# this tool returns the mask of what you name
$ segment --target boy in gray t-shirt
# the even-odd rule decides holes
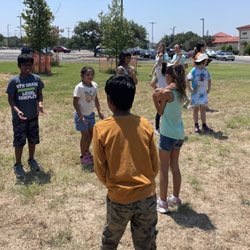
[[[22,177],[26,174],[23,168],[21,161],[22,156],[23,148],[26,143],[26,138],[28,139],[29,147],[29,156],[28,163],[32,171],[40,171],[40,166],[34,158],[35,148],[39,141],[39,135],[38,116],[39,112],[43,113],[43,103],[42,88],[44,88],[44,85],[39,76],[32,74],[31,73],[32,68],[34,60],[31,54],[22,54],[18,56],[18,66],[20,70],[20,74],[13,77],[9,82],[6,92],[8,95],[8,101],[12,109],[12,121],[13,125],[14,137],[13,145],[15,148],[15,152],[16,162],[14,166],[14,171],[17,177]]]

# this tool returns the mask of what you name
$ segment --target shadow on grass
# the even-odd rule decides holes
[[[50,173],[46,173],[42,170],[38,172],[31,171],[26,173],[25,177],[21,178],[17,178],[16,186],[17,185],[30,185],[34,183],[34,182],[38,184],[39,185],[43,185],[49,183],[50,183],[51,178],[51,174]]]
[[[199,134],[202,136],[206,135],[208,136],[216,138],[214,139],[223,140],[227,140],[228,138],[228,136],[223,135],[223,132],[221,131],[212,131],[210,132],[203,132]]]
[[[219,112],[219,111],[214,109],[210,109],[208,106],[206,109],[206,112],[215,113],[215,112]]]
[[[216,228],[212,223],[207,215],[203,213],[198,213],[191,208],[189,203],[185,203],[176,211],[171,212],[169,215],[177,224],[185,228],[193,228],[197,227],[201,229],[206,231],[211,230],[215,230]]]
[[[94,171],[94,164],[81,164],[82,170],[86,172],[93,173]]]

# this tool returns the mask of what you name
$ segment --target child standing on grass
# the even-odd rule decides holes
[[[14,171],[17,177],[24,177],[26,173],[23,168],[21,161],[23,150],[23,148],[26,143],[26,137],[28,140],[29,155],[28,164],[32,171],[40,171],[40,166],[34,158],[36,144],[39,144],[39,132],[38,117],[39,113],[43,113],[43,99],[42,90],[45,86],[39,76],[32,74],[31,73],[34,61],[32,55],[28,54],[22,54],[18,56],[18,66],[20,70],[20,74],[13,77],[10,81],[6,92],[8,95],[8,101],[11,107],[12,111],[12,121],[14,134],[14,138],[13,145],[15,148],[15,154],[16,162],[14,165]]]
[[[161,165],[160,172],[160,197],[157,202],[157,210],[161,213],[168,213],[169,211],[168,204],[177,206],[181,205],[181,201],[179,197],[181,182],[181,174],[179,168],[179,158],[180,150],[184,141],[184,128],[182,120],[182,108],[186,97],[185,88],[186,88],[185,81],[185,71],[182,65],[177,64],[167,67],[166,77],[168,85],[176,86],[176,90],[166,88],[162,90],[156,89],[153,95],[154,103],[157,111],[162,117],[159,145],[159,153]],[[168,172],[170,166],[173,177],[173,194],[167,198],[168,188]]]
[[[208,104],[208,95],[210,91],[211,87],[211,77],[209,72],[206,67],[209,61],[208,55],[204,54],[200,54],[195,61],[196,67],[192,68],[192,69],[187,76],[187,86],[189,90],[191,93],[192,102],[194,106],[193,112],[194,126],[194,132],[196,133],[200,133],[201,131],[199,127],[198,120],[198,114],[200,110],[200,115],[202,123],[202,128],[204,132],[211,132],[212,130],[207,126],[206,121],[206,108]],[[191,89],[190,85],[189,81],[192,81],[192,87]]]
[[[95,118],[94,107],[96,107],[100,119],[105,118],[101,111],[99,102],[97,94],[98,92],[98,87],[97,83],[93,82],[95,72],[92,67],[86,66],[81,71],[81,77],[82,81],[78,84],[76,86],[73,93],[73,105],[75,109],[74,119],[76,128],[76,130],[81,132],[80,148],[81,152],[80,161],[83,164],[93,164],[93,156],[90,152],[89,149],[92,139],[93,131],[93,127],[95,123]]]
[[[135,86],[138,82],[134,69],[135,68],[129,65],[131,61],[131,53],[126,51],[122,51],[119,55],[119,61],[117,69],[117,74],[122,75],[126,75],[132,78],[135,84]]]
[[[167,87],[166,74],[167,62],[162,62],[161,68],[158,70],[156,76],[157,74],[158,83],[158,87],[156,83],[152,85],[151,85],[155,91],[156,88],[164,89],[163,88]],[[157,111],[155,118],[155,134],[159,136],[160,134],[160,116]]]
[[[94,151],[94,169],[97,176],[102,183],[107,187],[108,191],[107,198],[107,214],[105,226],[102,238],[102,245],[101,249],[116,249],[129,221],[131,226],[132,236],[135,249],[151,250],[156,248],[156,234],[157,214],[156,210],[155,179],[158,172],[159,165],[159,161],[152,128],[149,122],[144,118],[134,115],[130,113],[135,93],[135,85],[130,77],[122,75],[113,76],[106,82],[105,91],[107,95],[107,100],[109,108],[114,115],[103,120],[97,123],[94,128],[93,145]]]

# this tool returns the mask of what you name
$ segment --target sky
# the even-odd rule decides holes
[[[153,42],[157,42],[165,35],[169,35],[173,33],[173,26],[175,34],[191,31],[202,36],[202,26],[203,22],[200,18],[204,18],[204,33],[211,35],[221,32],[227,33],[232,36],[238,36],[238,31],[236,27],[242,26],[250,24],[250,0],[240,0],[236,1],[220,0],[209,0],[209,1],[195,0],[123,0],[124,6],[124,15],[128,20],[132,20],[138,24],[144,26],[148,33],[148,38],[152,43],[152,26],[151,22],[156,22],[153,26]],[[46,2],[55,16],[54,24],[65,30],[63,35],[67,37],[72,35],[72,31],[79,21],[85,22],[91,19],[99,21],[98,15],[101,11],[108,13],[108,4],[112,4],[112,0],[47,0]],[[18,28],[20,21],[18,17],[25,8],[22,0],[0,0],[0,34],[7,36],[7,31],[9,28],[9,36],[20,35],[20,29]],[[68,34],[68,27],[70,32]]]

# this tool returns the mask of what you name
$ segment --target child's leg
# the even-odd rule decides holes
[[[198,124],[198,118],[199,106],[195,106],[193,110],[193,115],[194,123],[197,124]]]
[[[29,159],[33,159],[34,157],[36,144],[34,144],[28,143],[29,153]]]
[[[107,215],[103,233],[102,238],[102,245],[101,249],[116,249],[125,230],[128,222],[131,219],[132,213],[127,207],[129,205],[124,205],[115,203],[109,200],[108,196],[106,200],[107,204]]]
[[[206,106],[200,106],[200,115],[202,123],[202,124],[206,124]]]
[[[136,249],[156,249],[156,239],[157,233],[156,226],[157,222],[156,201],[156,195],[155,195],[142,200],[138,201],[134,203],[134,209],[135,213],[133,215],[131,219],[131,227],[132,237],[135,250]]]
[[[81,156],[84,156],[86,152],[88,144],[88,130],[84,131],[80,131],[81,133],[80,148],[81,152]]]
[[[86,151],[89,151],[90,146],[92,141],[93,135],[93,128],[90,128],[89,126],[88,131],[88,138],[87,142]]]
[[[21,160],[23,151],[23,147],[15,147],[15,152],[16,164],[22,163],[21,162]]]
[[[179,156],[180,150],[179,148],[175,148],[171,151],[170,156],[170,166],[173,177],[173,195],[178,198],[179,196],[181,184],[181,175],[179,167]]]
[[[168,188],[168,172],[170,164],[170,152],[163,150],[159,150],[160,162],[161,162],[160,169],[160,174],[159,178],[160,182],[160,197],[162,201],[166,201]]]

